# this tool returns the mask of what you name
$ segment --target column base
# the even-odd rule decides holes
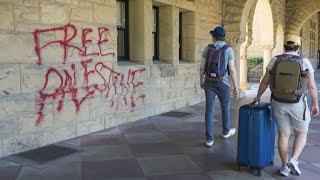
[[[249,90],[250,89],[250,85],[247,83],[240,83],[240,89],[243,90]]]

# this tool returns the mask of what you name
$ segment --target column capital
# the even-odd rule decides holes
[[[274,45],[270,43],[264,43],[266,44],[262,44],[262,48],[265,50],[272,50],[274,47]]]
[[[245,41],[245,43],[244,41],[241,45],[241,48],[243,48],[247,49],[252,43],[253,38],[251,37],[247,37]]]
[[[245,36],[227,36],[226,39],[227,43],[231,46],[239,46],[243,43],[244,43],[246,39]]]

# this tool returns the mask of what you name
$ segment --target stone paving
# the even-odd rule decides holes
[[[43,164],[29,163],[15,159],[10,156],[0,159],[0,180],[107,180],[211,180],[228,180],[281,179],[288,179],[293,180],[297,179],[314,180],[320,179],[320,117],[311,121],[307,144],[299,159],[302,176],[295,176],[283,177],[278,174],[278,169],[281,164],[276,144],[274,166],[267,166],[262,172],[262,177],[255,176],[255,171],[242,167],[241,172],[237,171],[236,159],[237,135],[227,140],[221,138],[222,124],[218,100],[216,104],[214,131],[215,141],[214,145],[210,148],[204,146],[204,122],[205,102],[176,110],[185,113],[185,117],[171,117],[167,115],[158,115],[120,126],[59,143],[57,144],[76,148],[82,151],[63,158]],[[236,101],[232,99],[231,122],[232,127],[238,127],[238,110],[241,105],[251,102],[257,91],[257,84],[250,90],[246,91],[246,97]],[[268,102],[270,93],[266,92],[261,101]],[[319,84],[320,70],[316,75]],[[292,137],[291,139],[290,152],[292,145]]]

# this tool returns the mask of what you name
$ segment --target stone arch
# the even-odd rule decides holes
[[[286,34],[299,34],[302,27],[309,18],[320,11],[320,1],[318,0],[307,0],[303,1],[290,1],[290,3],[287,3],[286,12]]]

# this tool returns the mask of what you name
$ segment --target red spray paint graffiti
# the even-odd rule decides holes
[[[61,63],[64,64],[67,62],[67,55],[69,48],[76,49],[81,57],[87,57],[80,62],[80,67],[75,64],[71,64],[70,69],[66,68],[60,69],[51,66],[45,73],[45,80],[43,86],[39,91],[39,96],[36,103],[39,105],[38,114],[36,125],[39,125],[44,119],[44,110],[46,103],[53,101],[58,102],[56,109],[59,113],[64,108],[64,104],[68,97],[70,97],[74,104],[77,113],[79,112],[84,101],[98,93],[102,95],[104,100],[111,102],[111,108],[118,109],[121,101],[133,110],[135,108],[138,101],[144,101],[145,97],[145,94],[136,94],[137,89],[143,87],[143,82],[134,81],[137,75],[142,73],[147,69],[143,68],[135,70],[129,69],[127,73],[117,72],[103,62],[93,62],[93,59],[87,56],[114,56],[114,53],[103,53],[102,46],[108,42],[108,39],[104,35],[109,29],[105,27],[101,27],[97,29],[98,35],[98,40],[96,43],[99,48],[99,52],[88,53],[86,45],[94,43],[92,40],[87,38],[88,34],[94,31],[91,29],[82,29],[82,47],[71,45],[71,41],[77,36],[77,30],[75,26],[71,24],[68,24],[64,26],[50,29],[36,30],[34,33],[35,47],[35,51],[38,57],[38,63],[39,65],[43,64],[43,58],[40,52],[52,44],[59,44],[63,49],[63,58]],[[39,36],[44,33],[52,32],[53,31],[62,31],[64,35],[63,39],[47,42],[43,45],[40,43]],[[78,72],[83,72],[82,79],[76,76]],[[49,87],[49,82],[55,82],[54,87],[55,88]],[[80,90],[84,94],[80,97]],[[89,80],[91,78],[97,80],[95,81]]]

